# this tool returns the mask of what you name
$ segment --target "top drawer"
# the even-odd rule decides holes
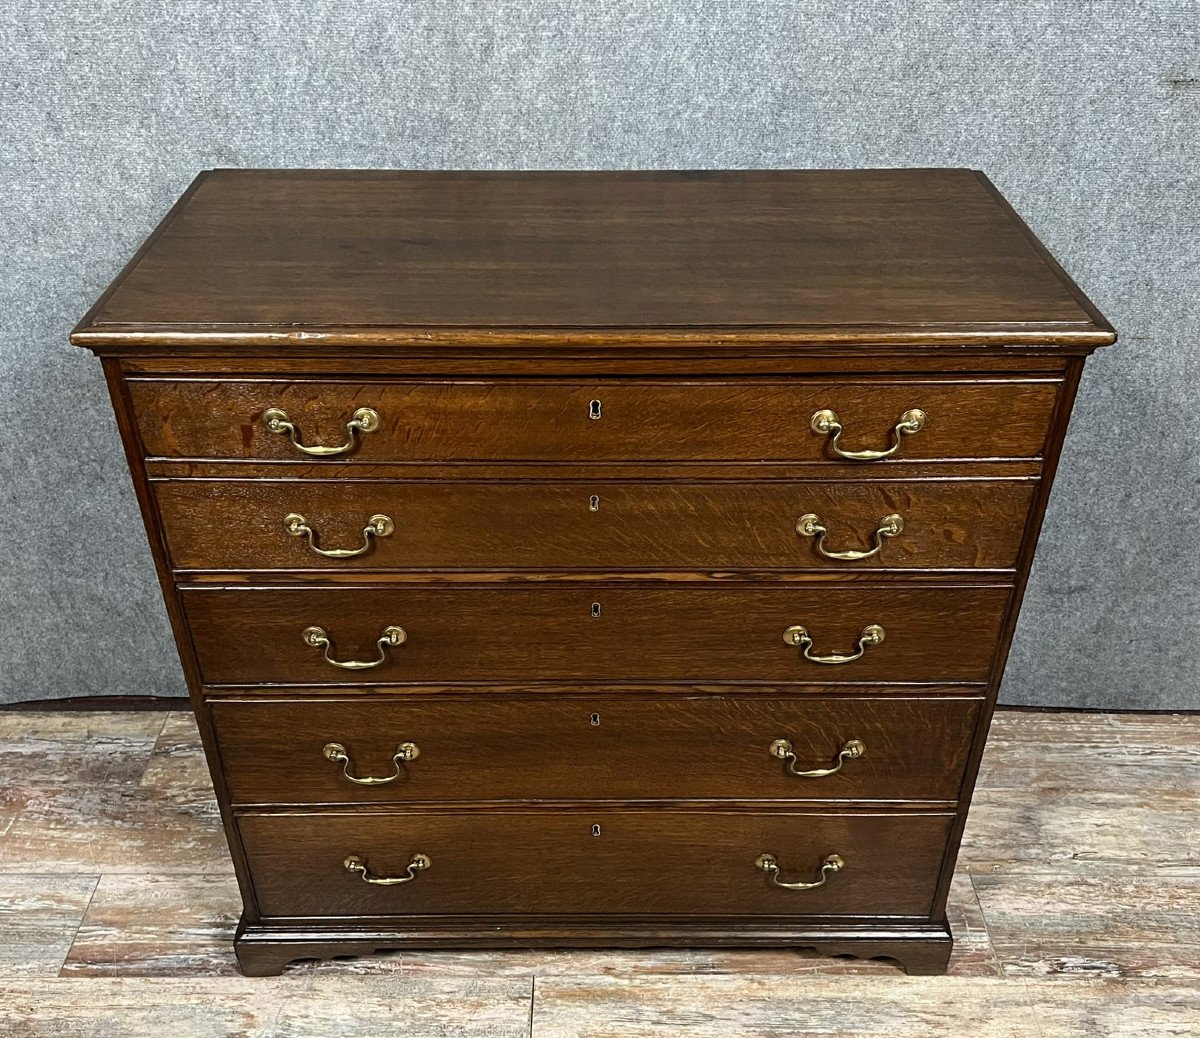
[[[917,461],[967,459],[1033,459],[1043,454],[1060,380],[996,378],[915,381],[910,379],[670,381],[666,380],[318,381],[131,379],[129,383],[143,445],[148,457],[344,463],[463,461],[613,462],[617,461],[822,462],[868,465],[873,461]],[[887,457],[846,458],[863,452]]]

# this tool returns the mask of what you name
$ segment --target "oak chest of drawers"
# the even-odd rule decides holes
[[[246,908],[235,946],[246,973],[278,973],[289,960],[401,947],[783,945],[897,960],[911,972],[944,971],[951,944],[944,903],[990,716],[1084,357],[1115,334],[981,174],[963,170],[689,173],[463,173],[215,171],[201,175],[72,335],[102,360],[212,772]]]

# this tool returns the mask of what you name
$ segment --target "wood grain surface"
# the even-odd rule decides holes
[[[779,916],[874,915],[883,903],[897,916],[929,916],[951,814],[800,813],[789,811],[639,811],[596,807],[562,811],[544,808],[499,811],[343,812],[270,814],[243,812],[237,821],[254,876],[257,900],[264,916],[368,916],[467,913],[482,926],[489,914],[646,914],[650,904],[655,916]],[[763,852],[777,856],[784,881],[813,882],[826,856],[839,853],[847,864],[817,890],[787,890],[773,884],[754,862]],[[426,854],[433,864],[413,881],[399,886],[372,886],[342,867],[347,855],[362,855],[374,875],[403,877],[414,853]]]
[[[139,258],[75,331],[75,342],[96,345],[104,333],[231,331],[251,348],[272,330],[302,330],[311,338],[333,329],[408,329],[414,339],[435,342],[446,327],[509,333],[521,328],[603,329],[611,339],[622,330],[693,330],[708,327],[787,327],[797,337],[829,329],[872,329],[876,338],[920,342],[934,331],[963,334],[992,326],[1000,343],[1034,335],[1107,342],[1109,329],[980,173],[964,170],[594,172],[217,171],[202,174]]]
[[[595,480],[583,482],[438,482],[415,479],[349,484],[326,480],[206,480],[155,481],[154,489],[173,567],[178,570],[375,572],[385,570],[573,570],[722,571],[777,569],[850,573],[866,570],[1012,570],[1035,485],[1027,480],[856,481],[658,482]],[[817,514],[827,530],[826,552],[870,551],[884,517],[900,514],[904,529],[871,558],[851,561],[828,558],[817,550],[815,538],[797,533],[798,518]],[[304,516],[319,550],[356,550],[368,543],[363,531],[372,515],[385,514],[396,527],[388,536],[372,537],[367,552],[352,558],[323,558],[304,537],[291,536],[283,519],[293,513]]]
[[[321,460],[332,475],[346,475],[343,466],[376,462],[473,461],[801,461],[853,465],[867,474],[880,468],[879,463],[842,461],[830,448],[831,437],[809,428],[816,411],[832,408],[844,428],[840,443],[843,450],[885,450],[893,444],[892,429],[911,408],[926,412],[925,428],[904,437],[893,462],[964,458],[1037,458],[1043,454],[1060,380],[1045,376],[926,380],[898,378],[755,380],[420,380],[276,380],[132,379],[129,384],[142,443],[147,457],[313,461],[284,435],[267,429],[263,414],[270,408],[282,409],[296,426],[299,442],[312,446],[340,446],[349,442],[347,426],[357,408],[370,407],[379,414],[379,428],[359,435],[354,449]]]
[[[981,1038],[1169,1038],[1193,1035],[1200,989],[1194,985],[1157,986],[1094,982],[1071,986],[1053,982],[1019,984],[992,979],[926,978],[899,986],[882,985],[864,978],[833,978],[817,987],[807,978],[784,978],[771,975],[631,979],[600,977],[581,983],[550,978],[536,982],[532,1038],[788,1038],[862,1035],[923,1038],[968,1034]]]
[[[499,978],[472,982],[456,978],[415,978],[398,986],[392,978],[346,978],[344,983],[323,978],[291,977],[272,988],[242,977],[155,979],[109,977],[0,981],[0,1033],[16,1038],[135,1038],[173,1034],[197,1038],[373,1038],[394,1032],[402,1019],[404,1038],[529,1038],[531,987],[528,981]]]
[[[1180,981],[1200,985],[1200,874],[1175,875],[1101,873],[1093,875],[1032,874],[1018,877],[1004,870],[973,875],[973,883],[987,918],[996,929],[992,942],[1009,975],[1031,976],[1062,975]]]
[[[234,804],[375,803],[523,800],[817,799],[956,800],[980,703],[978,697],[800,697],[782,700],[760,696],[678,697],[606,695],[587,697],[394,697],[367,699],[220,701],[211,704],[218,746]],[[399,769],[399,778],[385,785],[358,786],[343,776],[343,764],[326,760],[322,748],[336,741],[352,756],[351,775],[385,777],[398,772],[392,761],[399,745],[412,740],[421,755]],[[834,776],[798,778],[769,749],[777,739],[787,739],[797,757],[796,770],[831,768],[848,740],[860,740],[866,748],[862,756],[845,761]]]
[[[232,942],[240,912],[237,882],[229,871],[216,874],[163,875],[150,873],[107,873],[93,886],[85,914],[78,918],[65,960],[59,962],[63,976],[98,977],[131,974],[135,975],[212,976],[237,974]]]
[[[575,588],[339,587],[258,589],[192,588],[180,592],[204,682],[211,684],[391,684],[409,682],[599,681],[626,684],[653,680],[755,682],[986,682],[1009,592],[1007,587],[804,586],[733,589],[610,586],[598,584]],[[798,623],[810,631],[813,655],[851,654],[868,624],[884,625],[885,640],[848,665],[823,665],[809,661],[783,639],[785,629]],[[385,627],[398,624],[408,633],[405,643],[387,650],[382,664],[369,670],[346,671],[333,666],[300,636],[312,624],[328,632],[333,660],[369,662],[381,655],[376,643]]]
[[[0,957],[0,977],[52,977],[58,975],[70,950],[77,927],[94,894],[99,876],[70,873],[62,876],[48,872],[28,874],[0,874]]]

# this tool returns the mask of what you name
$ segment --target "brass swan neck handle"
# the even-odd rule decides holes
[[[351,549],[324,549],[319,546],[317,535],[304,515],[297,513],[289,513],[283,520],[284,528],[289,535],[295,537],[306,537],[310,551],[327,558],[343,559],[361,556],[370,550],[373,537],[389,537],[394,530],[394,522],[389,516],[382,514],[371,515],[362,531],[363,541],[361,546]]]
[[[403,644],[407,639],[407,634],[403,628],[395,625],[390,625],[384,628],[376,642],[380,655],[373,661],[340,661],[333,658],[330,654],[333,648],[331,639],[323,628],[316,626],[306,627],[302,633],[302,640],[311,647],[323,649],[323,658],[329,665],[346,670],[365,670],[379,666],[387,661],[389,649]]]
[[[861,630],[854,653],[846,655],[839,654],[815,655],[811,652],[813,641],[806,628],[800,625],[789,626],[785,631],[783,637],[785,644],[799,648],[804,658],[814,663],[830,665],[840,665],[849,663],[861,658],[868,648],[877,646],[885,640],[885,629],[879,624],[870,624]]]
[[[325,457],[342,454],[353,450],[358,444],[358,435],[373,432],[380,427],[380,416],[373,408],[363,407],[355,410],[346,425],[348,439],[346,443],[338,446],[307,445],[300,442],[298,430],[286,411],[277,407],[272,407],[264,411],[262,418],[266,427],[270,432],[288,436],[293,446],[299,451],[310,456]]]
[[[779,866],[775,855],[764,853],[755,858],[755,865],[770,876],[773,883],[781,888],[800,891],[811,890],[824,886],[830,874],[838,872],[846,866],[845,860],[838,854],[830,854],[824,859],[819,868],[818,879],[810,882],[800,881],[790,882],[781,880]]]
[[[349,752],[343,744],[331,741],[322,748],[323,756],[331,762],[342,765],[342,776],[352,783],[365,786],[379,786],[388,784],[398,779],[403,772],[403,765],[420,757],[420,748],[414,742],[402,742],[397,748],[392,758],[394,770],[392,775],[381,777],[359,777],[351,774],[352,761]]]
[[[867,550],[830,551],[826,546],[828,529],[818,514],[808,513],[797,519],[796,531],[803,536],[816,538],[815,548],[818,553],[828,559],[843,561],[858,561],[872,558],[881,552],[885,539],[898,536],[904,529],[904,521],[902,516],[895,513],[887,515],[880,520],[873,534],[873,546]]]
[[[867,750],[862,740],[850,739],[845,742],[836,756],[834,764],[830,767],[802,770],[796,769],[797,757],[789,740],[777,739],[770,744],[769,752],[772,756],[787,762],[787,773],[798,777],[811,778],[820,778],[834,775],[841,771],[846,760],[861,758]]]
[[[343,860],[343,867],[347,872],[359,874],[362,880],[370,885],[391,886],[409,883],[416,879],[419,872],[429,869],[432,863],[429,857],[418,852],[411,857],[404,876],[381,876],[371,874],[366,858],[361,855],[350,855]]]
[[[810,428],[816,433],[830,437],[829,448],[842,459],[861,461],[877,461],[891,457],[899,450],[903,436],[916,434],[924,427],[927,417],[925,411],[915,408],[904,412],[893,428],[891,433],[892,441],[889,447],[883,450],[872,450],[868,449],[856,451],[845,450],[840,445],[840,438],[843,431],[843,426],[836,412],[830,409],[821,409],[814,413],[810,421]]]

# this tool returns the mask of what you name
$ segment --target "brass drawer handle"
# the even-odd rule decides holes
[[[333,741],[325,745],[322,752],[325,758],[334,763],[341,763],[343,776],[352,783],[367,786],[386,785],[396,780],[402,774],[403,764],[417,759],[421,753],[416,743],[406,742],[400,744],[392,758],[394,773],[385,777],[358,777],[350,774],[351,758],[344,745]]]
[[[267,408],[263,415],[264,424],[270,432],[288,435],[296,449],[308,455],[325,457],[344,453],[352,450],[357,444],[356,434],[376,431],[380,425],[380,416],[373,408],[363,407],[355,410],[347,425],[348,441],[344,444],[336,447],[324,446],[311,446],[300,443],[298,439],[298,431],[286,412],[278,407]]]
[[[394,521],[384,514],[377,514],[370,517],[363,531],[364,542],[360,547],[352,549],[323,549],[317,545],[317,536],[305,516],[297,513],[291,513],[284,517],[284,527],[288,534],[294,537],[307,537],[309,548],[315,553],[325,557],[339,559],[356,557],[364,554],[371,549],[372,537],[389,537],[394,530]]]
[[[764,853],[755,858],[755,865],[763,871],[768,873],[775,885],[791,890],[810,890],[824,886],[830,873],[835,873],[844,868],[846,863],[842,857],[837,854],[831,854],[826,857],[820,866],[819,877],[816,881],[808,882],[784,882],[779,877],[779,867],[775,855]]]
[[[362,880],[368,884],[387,886],[398,885],[411,882],[416,879],[418,873],[431,867],[431,861],[429,857],[420,853],[413,855],[406,869],[406,876],[388,877],[371,875],[365,857],[357,855],[350,855],[343,860],[343,867],[347,872],[360,874]]]
[[[827,558],[837,560],[854,561],[872,558],[880,552],[883,546],[884,539],[898,536],[904,530],[904,520],[900,514],[890,514],[881,519],[874,533],[874,546],[868,550],[829,551],[825,546],[828,530],[818,515],[810,513],[801,516],[796,525],[797,532],[803,536],[816,538],[815,547],[818,553]]]
[[[861,758],[865,753],[865,744],[857,739],[847,740],[838,753],[833,767],[805,770],[797,770],[796,765],[797,758],[789,741],[785,739],[776,739],[769,747],[770,754],[787,762],[787,770],[791,775],[808,778],[819,778],[832,775],[841,771],[845,760]]]
[[[858,639],[856,651],[849,655],[833,654],[822,656],[814,655],[810,652],[813,642],[805,627],[798,625],[789,626],[784,633],[784,643],[800,648],[803,657],[813,663],[835,665],[850,663],[862,657],[867,648],[877,646],[885,640],[885,630],[881,625],[872,624],[863,628]]]
[[[810,422],[811,429],[818,434],[831,436],[830,447],[838,455],[847,460],[874,461],[887,458],[896,453],[900,446],[902,437],[919,432],[924,426],[927,417],[924,411],[914,408],[904,412],[892,431],[893,442],[888,449],[880,451],[872,450],[848,451],[841,448],[838,442],[844,428],[834,410],[822,409],[814,413]]]
[[[392,625],[384,628],[377,642],[379,649],[379,657],[372,661],[339,661],[330,657],[332,643],[324,629],[317,626],[308,627],[301,634],[305,643],[315,648],[322,648],[325,661],[335,667],[348,670],[363,670],[376,667],[387,661],[387,648],[401,646],[407,640],[407,634],[402,627]]]

